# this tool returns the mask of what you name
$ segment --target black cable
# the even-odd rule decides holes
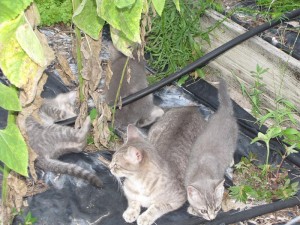
[[[300,8],[291,12],[285,13],[282,19],[274,20],[270,22],[265,23],[233,39],[221,46],[215,49],[191,64],[176,72],[168,77],[153,85],[139,91],[122,99],[122,106],[127,105],[159,89],[166,85],[171,83],[184,75],[194,71],[195,69],[200,68],[204,66],[209,63],[209,61],[219,56],[230,49],[255,35],[264,31],[270,28],[279,24],[284,21],[287,21],[300,15]]]
[[[232,213],[225,213],[219,216],[213,221],[205,223],[205,225],[211,225],[230,224],[235,223],[240,221],[244,221],[258,216],[264,215],[269,213],[296,206],[296,205],[300,205],[300,192],[298,192],[298,195],[292,198],[286,200],[282,200],[272,203],[254,207],[250,209],[238,212]]]

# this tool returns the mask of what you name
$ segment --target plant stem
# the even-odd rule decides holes
[[[112,125],[110,126],[114,127],[115,119],[115,114],[116,108],[119,98],[122,85],[125,73],[125,71],[127,67],[127,65],[129,61],[129,57],[127,57],[127,59],[125,63],[123,68],[121,77],[120,81],[116,95],[113,108],[112,117]]]
[[[276,172],[275,183],[276,183],[279,177],[279,172],[282,166],[284,161],[287,156],[287,152],[286,151],[282,157],[282,159],[280,163]]]
[[[83,102],[84,100],[83,87],[83,78],[81,72],[83,67],[82,64],[82,56],[80,48],[81,44],[81,33],[79,28],[74,25],[75,27],[76,46],[76,50],[77,66],[78,70],[79,88],[79,92],[80,102]],[[72,0],[73,12],[77,9],[81,2],[79,1],[81,0]]]
[[[269,141],[266,142],[267,152],[266,165],[268,165],[269,157],[270,152],[269,145]]]

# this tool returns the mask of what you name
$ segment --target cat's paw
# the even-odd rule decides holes
[[[189,206],[187,210],[188,213],[195,216],[198,216],[197,212],[195,210],[192,206]]]
[[[129,208],[128,209],[127,208],[123,214],[123,216],[124,220],[128,223],[131,223],[137,220],[138,217],[140,212],[136,210]]]
[[[153,224],[155,220],[153,220],[153,218],[148,215],[149,214],[144,213],[140,215],[137,220],[137,225],[149,225]]]

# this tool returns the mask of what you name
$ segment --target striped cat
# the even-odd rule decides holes
[[[77,153],[82,151],[86,145],[86,140],[90,127],[91,122],[88,116],[80,129],[75,129],[70,127],[54,124],[54,122],[72,117],[76,115],[75,109],[76,93],[75,91],[64,94],[60,94],[56,97],[52,99],[46,99],[40,108],[38,113],[39,117],[39,120],[35,118],[31,115],[26,118],[26,130],[30,147],[36,152],[38,156],[35,162],[36,166],[46,171],[71,175],[88,181],[92,184],[98,187],[102,186],[101,180],[92,172],[70,163],[66,163],[58,160],[60,156],[70,153]]]
[[[118,178],[124,177],[125,179],[123,186],[124,192],[128,202],[128,207],[123,214],[124,220],[129,223],[136,221],[138,225],[149,225],[154,223],[156,219],[167,213],[175,210],[182,206],[186,200],[186,193],[184,183],[185,168],[187,167],[188,157],[194,142],[199,134],[204,129],[206,122],[201,116],[196,107],[186,107],[184,108],[174,108],[165,113],[150,129],[148,137],[144,137],[138,129],[134,125],[129,125],[127,129],[127,141],[121,148],[116,151],[109,166],[112,174]],[[140,215],[141,207],[149,208]]]

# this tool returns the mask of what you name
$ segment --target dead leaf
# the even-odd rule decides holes
[[[47,63],[48,64],[44,67],[40,67],[36,70],[36,74],[30,79],[27,82],[24,86],[22,86],[20,94],[20,101],[22,105],[22,106],[26,106],[31,103],[34,99],[36,95],[37,87],[37,85],[42,76],[43,73],[46,68],[55,58],[53,50],[48,46],[48,43],[46,38],[44,34],[40,33],[36,28],[34,31],[35,34],[39,40],[43,49]],[[35,15],[31,15],[35,13],[35,11],[30,9],[32,8],[30,7],[29,6],[28,11],[26,9],[26,15],[29,17],[35,17]]]
[[[38,25],[39,25],[41,21],[39,12],[37,7],[35,3],[33,2],[27,9],[25,12],[26,19],[27,19],[30,25],[34,28]]]
[[[63,71],[67,76],[68,74],[68,76],[71,81],[75,81],[76,79],[71,69],[67,59],[62,53],[58,52],[57,51],[56,57]]]
[[[109,88],[109,84],[113,75],[113,73],[111,69],[111,63],[110,61],[107,65],[106,69],[105,78],[105,84],[107,88],[108,90]]]
[[[56,65],[55,66],[56,71],[61,79],[65,86],[70,86],[72,85],[71,81],[64,71],[61,69]]]
[[[5,202],[2,202],[2,206],[3,224],[11,224],[10,222],[13,218],[13,209],[17,210],[19,212],[23,204],[23,197],[26,195],[27,189],[25,178],[12,171],[8,174],[7,181],[7,191],[6,195],[7,197]]]
[[[131,71],[130,64],[128,64],[126,69],[127,81],[129,83],[130,83],[131,77]]]
[[[37,177],[34,166],[34,162],[37,156],[35,152],[29,147],[27,134],[26,133],[25,119],[30,115],[31,115],[35,114],[38,109],[41,105],[43,101],[43,100],[40,95],[43,90],[44,84],[46,83],[47,79],[48,76],[44,73],[42,77],[37,84],[36,97],[33,102],[29,105],[23,108],[21,112],[18,114],[17,119],[17,124],[26,142],[29,149],[29,171],[31,175],[36,182],[37,178]]]

